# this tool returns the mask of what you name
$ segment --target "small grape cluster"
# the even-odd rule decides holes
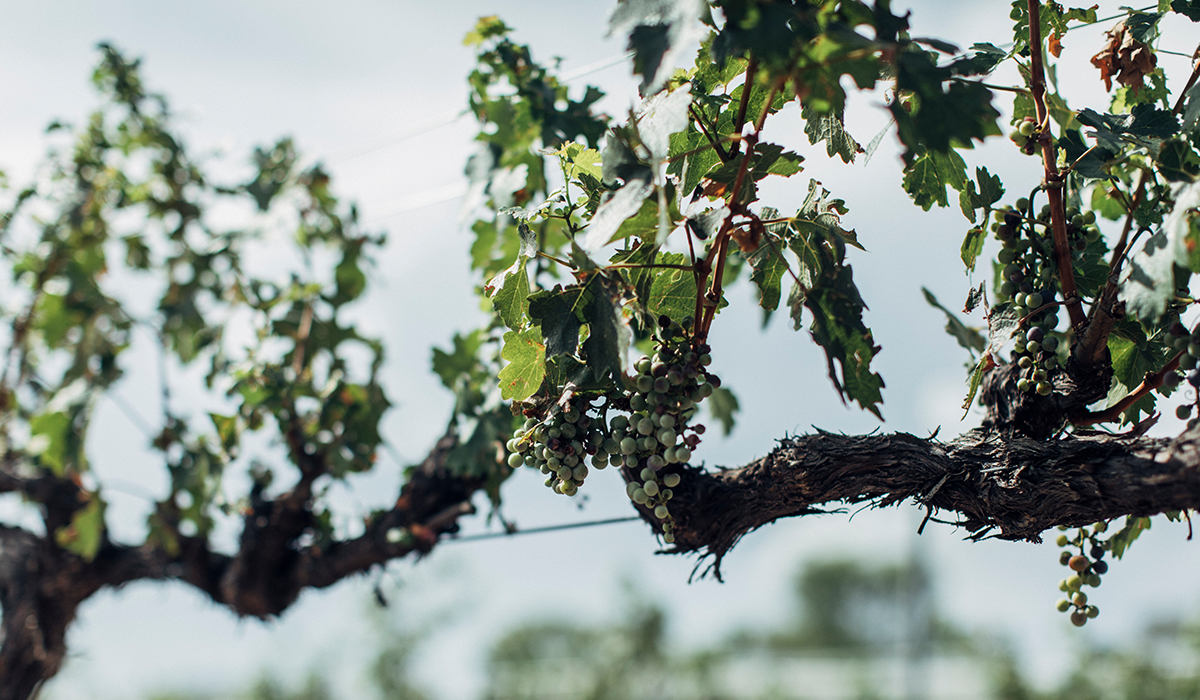
[[[661,521],[665,542],[672,543],[674,522],[667,505],[680,479],[679,474],[663,470],[671,465],[687,463],[705,430],[702,424],[689,425],[698,403],[709,397],[720,384],[720,379],[705,369],[712,363],[708,344],[694,342],[683,327],[664,316],[656,339],[657,351],[652,357],[642,357],[635,366],[634,390],[629,399],[631,416],[616,416],[611,423],[611,441],[605,440],[604,449],[619,448],[623,465],[631,471],[627,494],[636,503],[653,509],[654,516]]]
[[[1053,332],[1059,322],[1056,307],[1050,305],[1056,301],[1053,245],[1049,231],[1050,207],[1045,205],[1036,220],[1032,216],[1029,199],[1019,198],[1015,208],[996,210],[992,230],[1003,246],[997,260],[1003,265],[998,293],[1000,301],[1011,300],[1016,311],[1026,319],[1025,330],[1015,335],[1014,358],[1023,371],[1017,383],[1020,391],[1048,395],[1053,391],[1051,377],[1060,364],[1060,337]],[[1081,251],[1100,236],[1093,211],[1082,215],[1075,207],[1066,211],[1069,219],[1067,231],[1074,247]]]
[[[1010,140],[1016,145],[1027,155],[1034,155],[1038,140],[1034,137],[1037,130],[1037,125],[1036,120],[1032,117],[1026,117],[1010,131],[1009,136]]]
[[[1085,586],[1098,587],[1101,583],[1101,575],[1108,572],[1108,565],[1104,560],[1108,543],[1097,538],[1107,529],[1107,521],[1101,521],[1089,528],[1079,528],[1073,537],[1065,533],[1058,535],[1057,544],[1067,550],[1060,552],[1060,562],[1074,573],[1059,582],[1059,589],[1068,596],[1057,601],[1057,609],[1061,612],[1071,611],[1070,620],[1076,626],[1082,626],[1090,619],[1097,617],[1100,611],[1097,606],[1089,604],[1087,594],[1081,589]],[[1060,530],[1067,530],[1066,526],[1060,526]]]
[[[1179,360],[1179,369],[1187,373],[1186,380],[1194,388],[1200,390],[1200,334],[1200,328],[1190,332],[1181,324],[1177,322],[1171,326],[1169,343],[1174,350],[1181,353]],[[1177,406],[1176,416],[1183,421],[1189,419],[1188,428],[1193,428],[1200,419],[1191,417],[1195,407],[1194,402]],[[1168,372],[1163,377],[1163,394],[1172,391],[1184,380],[1178,372]]]
[[[534,467],[547,475],[546,485],[556,492],[569,496],[575,495],[589,473],[585,460],[588,455],[592,455],[592,463],[598,470],[607,466],[607,459],[597,457],[604,437],[603,432],[597,428],[603,423],[590,415],[594,410],[585,398],[574,398],[565,407],[551,412],[544,420],[529,418],[507,443],[509,466],[515,469],[523,465]]]

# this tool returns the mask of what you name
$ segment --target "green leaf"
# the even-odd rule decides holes
[[[977,257],[981,254],[986,238],[986,232],[980,227],[974,227],[969,229],[960,249],[960,256],[969,271],[974,271]]]
[[[781,297],[782,285],[782,277],[789,265],[781,253],[783,241],[774,239],[773,234],[768,234],[769,240],[764,240],[759,249],[749,256],[748,261],[752,269],[750,278],[759,290],[759,304],[765,311],[774,311],[778,306]]]
[[[653,279],[646,302],[647,309],[653,316],[666,315],[677,323],[694,316],[697,292],[694,273],[690,270],[667,268],[655,268],[652,273]],[[686,255],[679,253],[659,253],[654,262],[658,265],[688,265],[689,261]]]
[[[814,315],[810,327],[814,340],[825,350],[830,378],[843,398],[857,401],[860,405],[882,419],[878,405],[882,403],[883,380],[878,374],[870,371],[870,363],[880,349],[874,345],[870,330],[862,323],[862,314],[865,306],[854,283],[850,266],[838,266],[822,276],[819,285],[808,291],[803,305]],[[840,375],[835,366],[835,362],[841,367]]]
[[[946,207],[948,203],[946,187],[950,186],[957,190],[962,190],[967,182],[966,171],[966,164],[956,152],[952,151],[944,153],[927,149],[920,154],[906,171],[903,182],[904,189],[913,199],[916,204],[927,212],[935,203],[940,207]]]
[[[1139,517],[1130,515],[1126,517],[1125,526],[1119,531],[1109,538],[1112,556],[1117,559],[1121,559],[1133,542],[1145,531],[1151,529],[1151,517]]]
[[[856,155],[863,152],[862,146],[845,130],[842,116],[826,113],[818,113],[806,106],[801,109],[801,115],[805,122],[804,130],[810,143],[814,145],[822,141],[826,143],[827,156],[832,157],[836,155],[840,157],[845,164],[854,162]]]
[[[438,348],[433,349],[432,369],[438,375],[442,382],[448,389],[456,390],[459,379],[478,371],[479,366],[478,353],[483,344],[485,334],[482,330],[477,329],[465,336],[456,333],[453,339],[453,352],[448,353]]]
[[[628,350],[632,342],[632,332],[623,314],[619,292],[601,275],[595,275],[587,283],[590,299],[583,309],[584,319],[588,325],[589,334],[582,347],[586,362],[596,378],[622,375],[628,368]]]
[[[601,203],[584,233],[582,247],[590,251],[597,251],[612,241],[626,220],[638,213],[644,202],[654,193],[654,188],[648,180],[636,179],[628,182],[609,199]]]
[[[963,213],[973,224],[976,220],[974,209],[984,209],[985,213],[990,210],[992,205],[1001,199],[1004,193],[1004,188],[998,176],[991,175],[986,168],[977,167],[975,181],[967,180],[964,188],[960,188],[960,207]],[[972,261],[968,266],[972,270],[974,266]],[[978,182],[978,191],[975,187]]]
[[[984,355],[977,362],[968,380],[968,393],[962,405],[964,412],[964,418],[969,411],[984,377],[987,371],[994,363],[990,355]]]
[[[1174,185],[1172,192],[1175,205],[1164,221],[1161,230],[1148,238],[1142,249],[1130,257],[1128,263],[1128,275],[1123,282],[1120,291],[1120,299],[1126,302],[1127,311],[1148,325],[1156,323],[1166,309],[1168,303],[1175,295],[1176,285],[1174,269],[1176,265],[1187,267],[1191,262],[1188,247],[1188,238],[1196,224],[1196,208],[1200,206],[1200,182]]]
[[[970,352],[973,357],[982,354],[987,345],[987,337],[978,330],[969,328],[962,323],[954,313],[942,306],[928,289],[921,287],[926,300],[930,305],[944,313],[947,319],[946,332],[957,340],[959,345]]]
[[[105,503],[93,493],[87,505],[73,512],[70,524],[55,531],[55,540],[60,547],[78,555],[86,561],[92,561],[98,552],[103,539],[104,529],[104,517]]]
[[[236,414],[228,416],[209,412],[209,416],[215,428],[223,450],[228,454],[234,453],[240,440],[241,425]]]
[[[1113,373],[1113,383],[1107,398],[1108,406],[1112,406],[1124,398],[1143,381],[1147,373],[1157,371],[1166,363],[1170,353],[1162,343],[1147,337],[1141,325],[1128,318],[1116,324],[1109,336],[1108,341]],[[1122,423],[1133,423],[1138,421],[1141,413],[1152,413],[1155,402],[1152,392],[1122,414]]]
[[[1171,0],[1170,5],[1170,10],[1184,15],[1194,22],[1200,22],[1200,0]]]
[[[706,400],[710,412],[714,418],[722,424],[723,435],[728,436],[731,432],[735,423],[734,415],[739,409],[738,399],[727,387],[715,388],[712,395]]]
[[[583,317],[581,308],[590,301],[590,295],[582,287],[572,286],[565,289],[548,290],[540,291],[529,297],[529,315],[540,328],[544,339],[546,356],[550,358],[565,354],[574,354],[578,348],[578,339]]]
[[[491,281],[485,288],[492,300],[493,308],[507,327],[516,330],[523,326],[530,288],[527,272],[525,268],[526,258],[522,256],[513,265]]]
[[[71,451],[69,443],[74,435],[70,416],[65,411],[43,413],[33,417],[29,424],[31,433],[33,437],[30,442],[30,451],[38,455],[40,464],[48,468],[57,476],[64,476]]]
[[[706,33],[699,21],[702,12],[707,13],[707,6],[699,0],[620,0],[609,21],[609,34],[627,35],[629,39],[628,47],[634,54],[635,73],[643,77],[640,89],[643,94],[653,94],[660,90],[670,75],[668,69],[679,63],[686,55],[694,50],[694,46]]]
[[[499,371],[499,383],[502,398],[506,400],[522,401],[533,395],[540,388],[545,372],[545,347],[541,342],[541,331],[535,327],[522,331],[509,331],[504,334],[501,357],[509,363]]]
[[[579,179],[581,175],[586,175],[597,181],[603,181],[602,164],[602,159],[599,151],[588,147],[584,144],[574,142],[566,144],[563,148],[553,153],[559,156],[565,173],[568,178]]]

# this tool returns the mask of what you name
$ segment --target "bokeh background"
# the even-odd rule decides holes
[[[389,447],[375,475],[353,478],[337,492],[346,533],[369,508],[394,498],[403,466],[420,460],[446,425],[452,400],[429,370],[430,350],[484,319],[467,272],[468,233],[462,228],[463,163],[473,151],[474,121],[462,115],[473,52],[460,41],[480,15],[499,14],[542,62],[557,57],[574,90],[593,83],[608,92],[601,109],[624,115],[638,98],[622,40],[605,36],[611,2],[460,0],[438,3],[368,0],[349,3],[214,0],[188,4],[131,0],[31,3],[5,0],[0,25],[0,166],[15,189],[37,176],[48,143],[43,129],[53,119],[80,123],[97,102],[88,79],[103,40],[142,60],[145,82],[168,97],[192,152],[212,154],[211,171],[233,182],[250,178],[249,150],[290,134],[309,163],[324,162],[344,198],[357,201],[365,224],[390,236],[371,278],[375,289],[356,311],[365,331],[384,339],[387,349],[386,386],[395,405],[384,424]],[[422,634],[410,662],[413,682],[440,698],[479,698],[488,688],[486,658],[497,640],[518,625],[545,619],[595,626],[613,624],[641,604],[662,606],[669,645],[684,652],[724,644],[737,632],[775,630],[794,611],[794,578],[814,562],[849,558],[867,568],[916,562],[931,572],[930,599],[941,617],[967,633],[985,635],[1012,649],[1023,673],[1041,688],[1061,684],[1083,649],[1135,645],[1152,624],[1192,620],[1200,611],[1200,562],[1186,526],[1159,519],[1092,596],[1103,615],[1080,631],[1053,609],[1061,570],[1053,544],[965,542],[961,531],[935,524],[916,537],[921,512],[908,505],[883,511],[869,509],[779,522],[747,537],[724,561],[725,582],[690,580],[695,559],[660,555],[646,525],[637,522],[443,544],[425,562],[401,562],[322,592],[309,592],[278,621],[239,620],[181,584],[140,583],[96,596],[84,606],[70,636],[71,660],[46,691],[55,700],[137,698],[163,692],[230,695],[266,676],[297,688],[313,670],[327,676],[338,698],[369,693],[364,675],[388,629]],[[823,355],[781,316],[764,328],[747,284],[729,290],[731,305],[713,325],[714,368],[740,399],[739,423],[727,439],[712,430],[696,456],[711,465],[738,466],[768,451],[779,437],[818,428],[851,433],[880,429],[949,438],[978,423],[977,414],[962,415],[967,356],[942,329],[944,318],[920,294],[923,285],[954,309],[985,273],[965,274],[957,249],[968,225],[956,208],[924,213],[903,194],[895,137],[888,135],[869,162],[848,166],[807,144],[795,105],[773,119],[768,136],[807,156],[805,173],[764,187],[764,202],[785,210],[801,203],[811,176],[851,208],[846,220],[870,252],[850,256],[876,339],[884,348],[875,365],[886,379],[884,423],[840,403],[825,374]],[[108,490],[116,537],[137,538],[151,499],[165,491],[165,478],[133,416],[158,412],[157,378],[133,348],[133,366],[88,438],[96,474]],[[576,500],[551,494],[533,474],[519,474],[504,486],[504,515],[523,529],[630,515],[616,474],[601,473]],[[913,35],[1003,45],[1010,39],[1007,2],[911,2]],[[1092,26],[1067,35],[1058,86],[1075,107],[1108,105],[1097,73],[1086,61],[1102,45],[1102,28]],[[999,137],[968,155],[968,166],[985,165],[1005,181],[1010,202],[1036,185],[1041,166]],[[847,128],[866,144],[889,122],[881,94],[855,94],[847,110]],[[1190,54],[1195,33],[1188,22],[1166,22],[1160,46]],[[1185,57],[1161,56],[1169,80],[1181,85],[1191,67]],[[195,373],[172,366],[170,378],[185,402]],[[484,504],[463,535],[496,531]],[[5,522],[27,522],[18,503],[1,502]],[[384,613],[372,608],[376,586],[392,603]],[[1155,431],[1167,435],[1181,426],[1170,416]]]

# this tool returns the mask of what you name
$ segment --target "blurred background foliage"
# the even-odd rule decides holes
[[[1055,687],[1037,687],[1007,641],[989,629],[965,630],[935,609],[930,574],[918,559],[899,563],[824,558],[801,567],[794,579],[792,600],[761,602],[779,609],[777,627],[739,629],[711,647],[695,648],[673,634],[666,605],[649,599],[632,581],[623,583],[623,616],[591,625],[569,614],[569,601],[552,602],[545,616],[515,625],[493,642],[487,660],[484,700],[639,700],[650,698],[721,700],[973,698],[999,700],[1179,700],[1200,697],[1200,623],[1163,619],[1147,626],[1141,636],[1109,648],[1079,646],[1074,652],[1074,667]],[[380,633],[375,647],[362,653],[370,658],[362,682],[372,696],[387,700],[441,700],[413,676],[426,641],[438,634],[446,618],[373,602],[368,613]],[[267,674],[241,692],[215,695],[173,690],[149,696],[148,700],[337,700],[350,697],[316,665],[305,678],[289,679]],[[552,612],[563,602],[568,610],[563,615]]]

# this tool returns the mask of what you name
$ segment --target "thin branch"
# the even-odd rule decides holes
[[[1045,100],[1045,80],[1043,63],[1041,29],[1038,19],[1040,15],[1040,0],[1028,0],[1031,55],[1030,76],[1030,85],[1037,112],[1047,194],[1050,206],[1055,256],[1061,286],[1072,327],[1078,329],[1086,323],[1087,318],[1083,311],[1075,282],[1069,242],[1066,229],[1065,210],[1062,189],[1063,180],[1057,169],[1056,154],[1054,142],[1042,127],[1048,124],[1049,115]]]

